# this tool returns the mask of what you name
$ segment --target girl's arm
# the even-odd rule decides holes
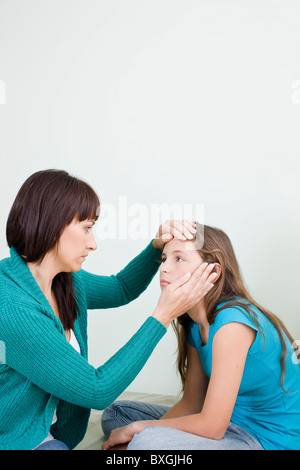
[[[204,372],[198,352],[193,346],[187,345],[187,366],[186,379],[182,398],[160,419],[168,419],[192,414],[201,412],[207,391],[208,379]]]
[[[225,325],[220,328],[214,336],[212,356],[212,367],[211,376],[207,390],[202,410],[200,412],[184,416],[165,419],[161,419],[156,421],[138,421],[118,430],[112,431],[111,435],[104,445],[102,449],[108,449],[120,443],[130,442],[134,434],[141,432],[146,426],[162,426],[169,427],[193,434],[212,439],[220,440],[224,435],[228,427],[240,385],[248,352],[255,338],[256,331],[243,324],[234,322]]]

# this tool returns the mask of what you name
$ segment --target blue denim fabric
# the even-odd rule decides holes
[[[142,432],[135,435],[128,446],[128,450],[263,450],[263,448],[255,438],[231,421],[224,436],[221,440],[210,439],[174,429],[166,427],[148,426]],[[166,413],[169,408],[161,406],[138,402],[126,401],[117,401],[104,410],[102,417],[102,428],[107,438],[113,429],[124,426],[134,421],[144,420],[159,419]]]
[[[62,441],[56,440],[55,439],[53,440],[47,441],[36,448],[33,450],[69,450],[69,449]]]
[[[102,416],[102,428],[106,438],[108,438],[112,430],[126,425],[132,422],[142,420],[155,420],[159,419],[168,411],[169,407],[149,404],[147,403],[123,400],[124,401],[117,401],[104,410]]]

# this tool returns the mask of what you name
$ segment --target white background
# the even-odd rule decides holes
[[[118,213],[120,196],[126,197],[128,205],[138,204],[150,211],[151,204],[204,204],[205,223],[223,228],[231,238],[248,287],[255,299],[281,317],[297,340],[300,336],[299,264],[300,221],[299,217],[300,143],[299,135],[300,113],[300,1],[285,0],[0,0],[0,76],[2,95],[0,102],[0,143],[1,161],[0,184],[0,258],[8,256],[5,235],[5,225],[9,210],[20,185],[34,171],[49,168],[64,169],[90,183],[97,191],[103,204],[112,204]],[[147,291],[126,308],[89,312],[89,356],[91,364],[99,366],[124,344],[154,309],[160,292],[157,276]],[[171,327],[129,390],[176,394],[180,385],[174,366],[176,343]],[[155,233],[149,233],[149,239],[101,240],[96,228],[98,251],[90,256],[84,268],[99,274],[115,274],[148,243]],[[121,213],[122,217],[132,221],[132,215]]]

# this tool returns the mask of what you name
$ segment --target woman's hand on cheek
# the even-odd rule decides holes
[[[197,304],[212,289],[214,280],[217,276],[217,273],[212,273],[214,266],[213,264],[202,263],[192,274],[188,273],[178,279],[164,288],[159,299],[157,306],[153,314],[164,326],[168,327],[172,320],[183,314]]]
[[[162,251],[165,244],[174,238],[182,240],[191,240],[194,238],[197,231],[196,229],[196,225],[194,222],[190,222],[186,220],[169,220],[161,224],[154,240],[153,241],[153,246],[157,249]]]
[[[139,421],[128,424],[129,425],[113,430],[110,435],[107,441],[102,445],[102,450],[108,450],[112,449],[116,446],[127,444],[131,441],[135,434],[140,432],[148,425],[149,421]]]

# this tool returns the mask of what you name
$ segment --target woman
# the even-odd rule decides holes
[[[255,302],[245,288],[230,240],[223,231],[205,225],[203,230],[198,230],[195,241],[172,240],[163,249],[160,272],[160,281],[163,292],[186,270],[193,271],[199,262],[213,263],[218,277],[214,280],[215,287],[174,323],[178,338],[178,367],[183,383],[183,395],[180,401],[170,409],[139,403],[117,402],[103,412],[103,430],[108,438],[102,449],[108,449],[121,444],[130,443],[127,449],[300,449],[300,366],[292,346],[293,340],[281,321],[273,314]]]
[[[140,371],[173,319],[181,314],[199,298],[198,290],[204,293],[212,287],[210,272],[211,267],[200,266],[195,275],[181,278],[166,295],[162,294],[156,309],[124,347],[102,366],[96,369],[87,363],[87,309],[109,308],[123,305],[133,300],[147,287],[157,270],[157,259],[165,242],[164,237],[191,236],[192,226],[186,222],[181,227],[174,223],[161,225],[157,238],[123,270],[115,276],[108,277],[91,274],[80,268],[89,252],[97,249],[92,229],[99,214],[99,198],[90,186],[65,172],[56,170],[48,170],[35,173],[25,181],[14,201],[7,222],[7,239],[10,250],[10,257],[0,262],[0,342],[5,345],[5,363],[0,365],[0,449],[72,449],[79,443],[85,433],[91,408],[104,409],[127,387]],[[183,301],[182,292],[186,294]]]

